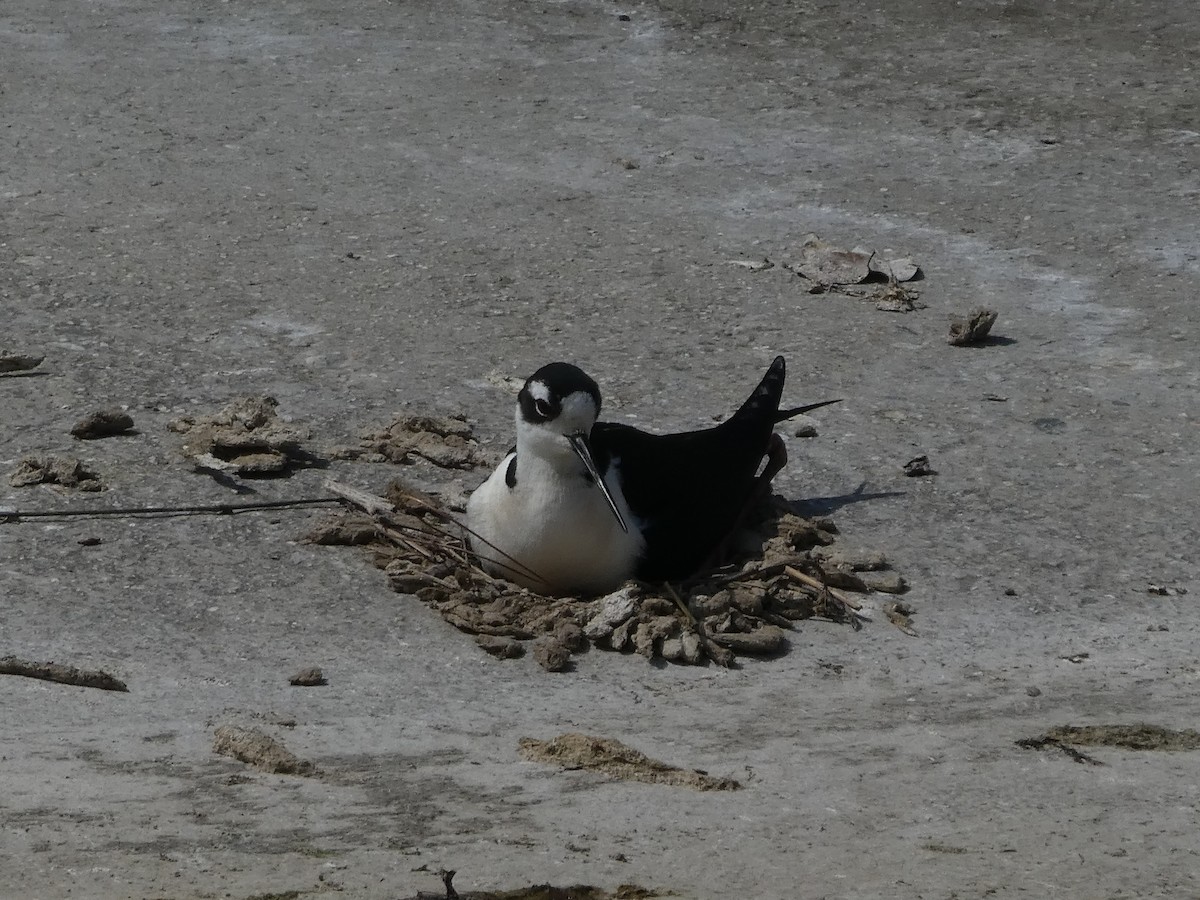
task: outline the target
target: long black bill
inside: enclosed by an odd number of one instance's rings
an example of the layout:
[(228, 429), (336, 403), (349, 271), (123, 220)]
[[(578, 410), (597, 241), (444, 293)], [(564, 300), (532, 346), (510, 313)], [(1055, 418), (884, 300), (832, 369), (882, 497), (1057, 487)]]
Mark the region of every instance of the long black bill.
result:
[(580, 434), (566, 436), (573, 450), (582, 461), (589, 474), (602, 493), (622, 530), (627, 534), (629, 530), (628, 527), (597, 467), (592, 456), (586, 435)]

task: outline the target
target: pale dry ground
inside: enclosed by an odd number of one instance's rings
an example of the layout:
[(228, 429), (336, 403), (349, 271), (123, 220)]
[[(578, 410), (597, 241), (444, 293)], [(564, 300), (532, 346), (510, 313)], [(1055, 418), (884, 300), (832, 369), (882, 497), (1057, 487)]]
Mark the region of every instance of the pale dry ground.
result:
[[(217, 898), (343, 887), (343, 897), (390, 898), (439, 889), (438, 866), (458, 869), (458, 888), (508, 888), (535, 881), (645, 884), (692, 897), (1180, 897), (1200, 894), (1195, 755), (1092, 749), (1102, 768), (1013, 745), (1053, 725), (1143, 721), (1190, 728), (1198, 716), (1196, 321), (1200, 128), (1194, 88), (1200, 15), (1185, 3), (963, 2), (740, 4), (187, 2), (7, 3), (0, 6), (0, 349), (47, 354), (41, 376), (0, 378), (0, 471), (30, 452), (75, 452), (100, 472), (110, 490), (86, 496), (2, 485), (0, 506), (38, 509), (225, 501), (234, 495), (183, 463), (165, 423), (245, 394), (270, 393), (326, 447), (407, 410), (465, 411), (497, 449), (510, 440), (510, 396), (487, 380), (570, 358), (598, 377), (610, 416), (660, 429), (696, 427), (739, 403), (776, 351), (790, 360), (789, 403), (842, 395), (848, 402), (821, 412), (818, 439), (794, 439), (781, 490), (835, 516), (848, 544), (884, 550), (911, 582), (916, 639), (880, 620), (861, 631), (809, 621), (784, 657), (731, 670), (648, 667), (640, 658), (592, 652), (568, 675), (489, 658), (349, 551), (294, 543), (318, 513), (0, 524), (0, 653), (109, 670), (130, 684), (126, 695), (4, 677), (0, 699), (0, 896)], [(926, 310), (898, 316), (842, 295), (810, 295), (781, 267), (754, 273), (724, 261), (783, 256), (808, 232), (919, 259)], [(519, 758), (517, 740), (571, 731), (614, 737), (656, 758), (744, 781), (743, 791), (708, 793), (559, 772)], [(262, 727), (326, 773), (322, 780), (259, 775), (211, 752), (214, 728), (226, 722)], [(390, 468), (341, 463), (254, 486), (265, 500), (318, 493), (325, 473), (379, 491)], [(974, 350), (946, 346), (947, 316), (983, 304), (999, 311), (998, 343)], [(126, 403), (140, 433), (81, 445), (67, 431), (86, 412)], [(315, 663), (328, 674), (327, 688), (292, 689), (286, 676)], [(939, 474), (907, 480), (900, 465), (924, 451)], [(1148, 594), (1151, 582), (1190, 593)]]

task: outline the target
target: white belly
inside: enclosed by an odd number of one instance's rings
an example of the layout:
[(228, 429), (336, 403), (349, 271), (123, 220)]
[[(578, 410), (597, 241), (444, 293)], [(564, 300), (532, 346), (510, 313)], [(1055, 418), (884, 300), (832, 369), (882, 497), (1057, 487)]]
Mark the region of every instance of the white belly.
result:
[(609, 592), (632, 576), (645, 545), (638, 524), (627, 507), (616, 483), (615, 471), (610, 470), (606, 482), (630, 528), (628, 535), (621, 529), (599, 488), (577, 476), (563, 477), (549, 468), (539, 469), (523, 456), (518, 466), (516, 487), (510, 488), (504, 479), (511, 456), (473, 493), (467, 506), (467, 526), (475, 533), (469, 539), (485, 570), (545, 594), (600, 594)]

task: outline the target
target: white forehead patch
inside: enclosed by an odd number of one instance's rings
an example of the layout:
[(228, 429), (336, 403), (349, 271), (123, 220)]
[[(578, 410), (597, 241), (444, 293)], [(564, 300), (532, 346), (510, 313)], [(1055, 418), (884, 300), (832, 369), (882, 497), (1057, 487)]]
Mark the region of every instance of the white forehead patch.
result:
[(570, 429), (588, 431), (595, 422), (597, 415), (597, 409), (594, 399), (589, 393), (582, 391), (576, 391), (563, 398), (559, 421)]
[(529, 383), (529, 389), (530, 393), (535, 400), (550, 402), (551, 398), (550, 390), (546, 384), (539, 380), (535, 380)]

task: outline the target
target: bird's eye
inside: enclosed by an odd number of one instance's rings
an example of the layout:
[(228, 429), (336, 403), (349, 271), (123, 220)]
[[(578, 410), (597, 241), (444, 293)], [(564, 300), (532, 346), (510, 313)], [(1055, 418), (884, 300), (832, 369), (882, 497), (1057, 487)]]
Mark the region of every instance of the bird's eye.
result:
[(546, 419), (552, 418), (553, 412), (552, 406), (548, 401), (541, 399), (536, 399), (535, 401), (534, 408), (538, 415)]

